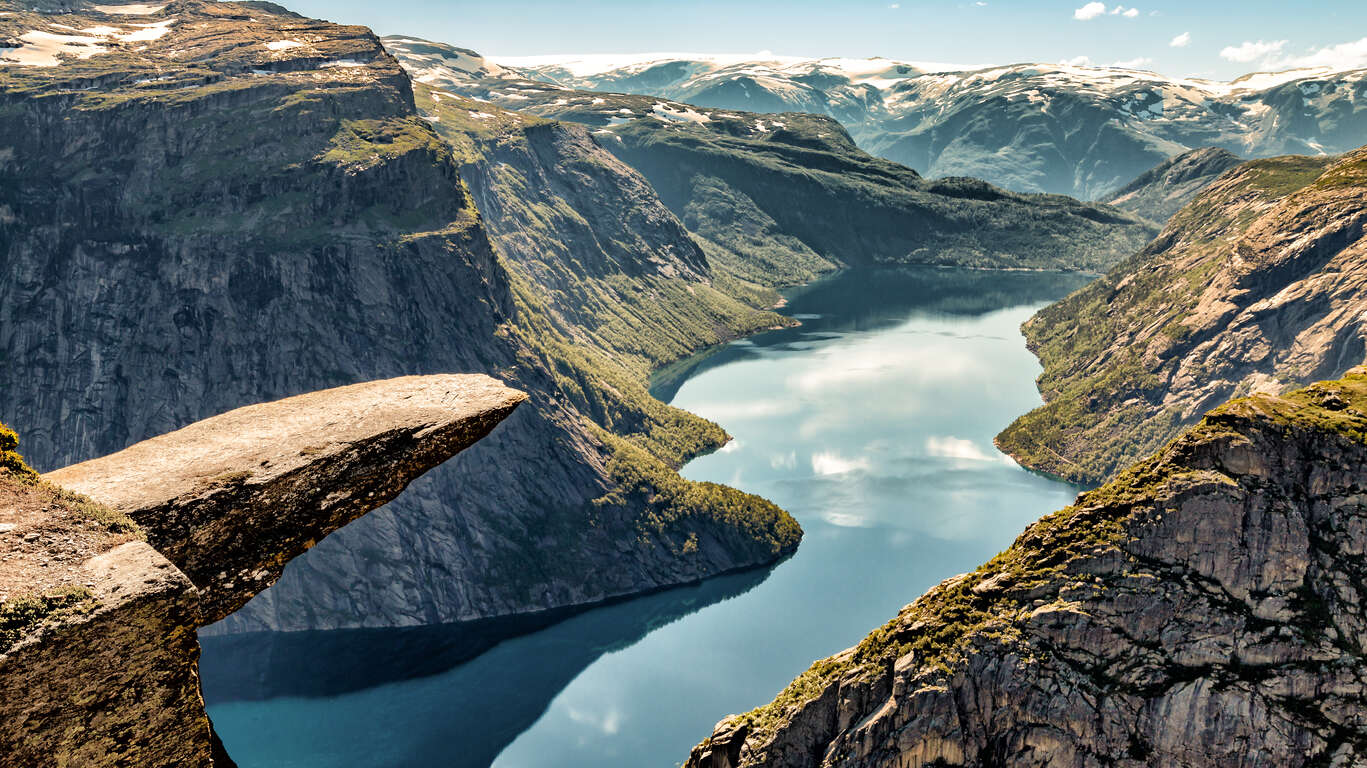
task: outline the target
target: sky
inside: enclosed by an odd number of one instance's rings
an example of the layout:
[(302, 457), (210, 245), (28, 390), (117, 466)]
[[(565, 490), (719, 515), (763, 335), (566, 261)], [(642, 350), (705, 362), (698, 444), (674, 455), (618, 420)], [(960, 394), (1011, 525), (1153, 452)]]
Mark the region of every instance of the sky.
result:
[(768, 53), (798, 56), (884, 57), (898, 60), (981, 65), (1033, 62), (1131, 66), (1170, 75), (1230, 79), (1245, 73), (1314, 65), (1367, 66), (1367, 0), (1332, 0), (1293, 3), (1282, 0), (1135, 0), (1133, 5), (1084, 0), (930, 0), (815, 2), (804, 0), (651, 0), (643, 3), (620, 0), (486, 0), (478, 3), (461, 0), (283, 0), (294, 11), (335, 21), (368, 25), (381, 34), (405, 34), (471, 48), (487, 56), (665, 52), (724, 53)]

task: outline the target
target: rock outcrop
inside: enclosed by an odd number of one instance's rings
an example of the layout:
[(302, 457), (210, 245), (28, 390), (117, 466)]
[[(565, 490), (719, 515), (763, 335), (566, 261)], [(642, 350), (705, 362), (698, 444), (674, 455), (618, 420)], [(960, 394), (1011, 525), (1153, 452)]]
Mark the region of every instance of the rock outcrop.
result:
[(231, 763), (213, 759), (214, 741), (198, 686), (196, 630), (236, 607), (275, 580), (284, 563), (338, 527), (385, 503), (417, 476), (481, 439), (526, 397), (482, 375), (408, 377), (355, 385), (239, 409), (133, 446), (117, 454), (51, 473), (42, 480), (0, 469), (0, 697), (0, 765), (206, 767)]
[(1367, 566), (1367, 367), (1283, 396), (1257, 395), (1220, 406), (1169, 446), (1064, 509), (1030, 526), (1010, 548), (974, 572), (945, 580), (855, 647), (814, 665), (768, 706), (726, 719), (689, 757), (688, 768), (844, 766), (912, 768), (938, 766), (1082, 768), (1086, 766), (1353, 766), (1367, 763), (1367, 712), (1362, 705), (1367, 678), (1367, 606), (1362, 595)]
[[(0, 418), (20, 430), (32, 465), (45, 471), (106, 454), (235, 407), (351, 383), (414, 374), (489, 372), (530, 395), (530, 402), (457, 463), (437, 468), (388, 509), (377, 510), (291, 563), (275, 588), (233, 616), (239, 629), (295, 629), (440, 623), (593, 603), (773, 561), (797, 545), (801, 529), (775, 505), (731, 489), (686, 483), (674, 470), (684, 458), (724, 443), (723, 429), (646, 397), (644, 372), (654, 360), (775, 322), (773, 315), (715, 290), (696, 246), (658, 200), (607, 211), (575, 231), (534, 230), (519, 251), (500, 249), (461, 174), (463, 162), (414, 105), (413, 83), (368, 29), (304, 18), (271, 4), (178, 0), (138, 16), (105, 4), (52, 3), (48, 13), (17, 7), (0, 17), (0, 39), (75, 35), (62, 27), (100, 30), (98, 45), (73, 45), (46, 66), (0, 61), (0, 367)], [(557, 283), (577, 284), (585, 272), (607, 285), (579, 305), (601, 328), (554, 316)], [(581, 199), (542, 198), (555, 211), (591, 210), (591, 186)], [(591, 143), (586, 168), (605, 158), (604, 186), (623, 166)], [(655, 300), (665, 274), (676, 275), (671, 301)]]
[(1218, 147), (1206, 147), (1189, 151), (1167, 160), (1141, 175), (1121, 189), (1108, 201), (1111, 205), (1151, 221), (1161, 226), (1225, 172), (1244, 162), (1237, 155)]
[(1022, 328), (1044, 368), (1038, 383), (1046, 404), (1020, 418), (997, 437), (998, 446), (1025, 465), (1081, 483), (1095, 483), (1168, 441), (1219, 402), (1254, 392), (1279, 392), (1338, 375), (1363, 361), (1367, 346), (1367, 241), (1363, 237), (1367, 216), (1367, 149), (1336, 158), (1292, 156), (1252, 161), (1226, 173), (1177, 214), (1157, 240), (1099, 280), (1036, 314)]
[(241, 408), (136, 444), (120, 452), (48, 473), (45, 480), (92, 498), (133, 519), (148, 535), (148, 542), (184, 572), (197, 587), (205, 623), (217, 621), (242, 607), (248, 599), (275, 582), (287, 562), (347, 523), (395, 498), (411, 481), (485, 436), (527, 397), (485, 376), (440, 375), (407, 377), (353, 385)]

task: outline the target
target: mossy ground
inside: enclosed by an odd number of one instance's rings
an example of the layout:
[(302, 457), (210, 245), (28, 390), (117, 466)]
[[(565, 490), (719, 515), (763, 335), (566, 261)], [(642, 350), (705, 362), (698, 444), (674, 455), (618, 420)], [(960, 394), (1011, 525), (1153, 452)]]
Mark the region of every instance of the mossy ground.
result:
[(21, 639), (49, 620), (55, 621), (65, 617), (93, 611), (99, 605), (90, 590), (82, 586), (67, 586), (39, 595), (25, 595), (0, 603), (0, 655), (4, 654)]

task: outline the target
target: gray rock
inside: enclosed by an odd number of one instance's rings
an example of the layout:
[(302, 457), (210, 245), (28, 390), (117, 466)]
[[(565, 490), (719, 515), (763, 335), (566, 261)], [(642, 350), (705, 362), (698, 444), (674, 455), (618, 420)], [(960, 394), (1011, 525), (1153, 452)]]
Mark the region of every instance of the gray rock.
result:
[(129, 515), (147, 533), (149, 542), (187, 574), (198, 589), (206, 624), (222, 619), (275, 582), (285, 563), (345, 524), (395, 498), (414, 479), (485, 436), (527, 397), (483, 375), (408, 376), (338, 388), (237, 409), (137, 444), (115, 454), (63, 468), (44, 475), (47, 480)]
[[(39, 482), (23, 481), (0, 469), (0, 490), (7, 502), (0, 514), (18, 517), (16, 525), (66, 534), (45, 536), (41, 543), (0, 539), (0, 551), (17, 556), (0, 564), (0, 586), (15, 596), (0, 603), (0, 764), (224, 768), (232, 762), (219, 755), (199, 689), (197, 628), (222, 616), (270, 584), (286, 562), (341, 525), (386, 502), (413, 478), (478, 441), (526, 397), (486, 377), (445, 375), (370, 382), (242, 408), (135, 445), (115, 455), (54, 472)], [(121, 512), (136, 518), (150, 542), (139, 540)], [(73, 493), (75, 488), (94, 496), (94, 502)]]

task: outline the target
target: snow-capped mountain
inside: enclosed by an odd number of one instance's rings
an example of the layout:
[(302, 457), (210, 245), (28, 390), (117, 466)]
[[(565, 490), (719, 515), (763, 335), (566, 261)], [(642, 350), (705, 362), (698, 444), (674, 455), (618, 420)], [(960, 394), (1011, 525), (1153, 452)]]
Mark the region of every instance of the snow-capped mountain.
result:
[(1035, 64), (994, 67), (967, 67), (883, 59), (818, 59), (671, 54), (667, 55), (495, 58), (491, 63), (514, 75), (577, 89), (647, 94), (701, 106), (755, 112), (815, 112), (839, 119), (863, 148), (920, 170), (928, 176), (973, 175), (1015, 190), (1060, 192), (1088, 199), (1103, 197), (1151, 167), (1176, 154), (1202, 146), (1219, 146), (1246, 157), (1344, 152), (1367, 143), (1367, 70), (1308, 69), (1248, 75), (1229, 82), (1173, 77), (1132, 69)]

